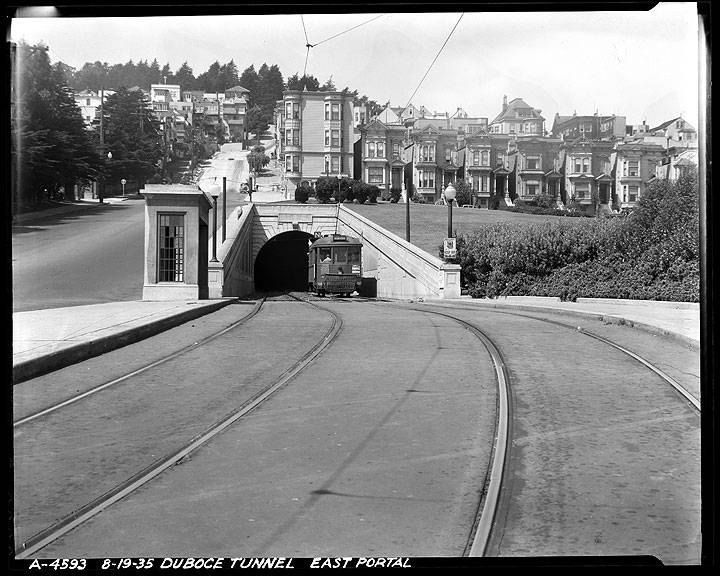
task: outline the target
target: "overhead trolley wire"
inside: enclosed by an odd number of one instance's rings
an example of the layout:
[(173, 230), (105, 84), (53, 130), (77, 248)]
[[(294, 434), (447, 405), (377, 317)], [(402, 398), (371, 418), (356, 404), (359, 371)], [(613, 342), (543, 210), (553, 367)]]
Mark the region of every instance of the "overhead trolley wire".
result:
[(301, 13), (301, 20), (306, 42), (306, 55), (303, 74), (303, 77), (306, 76), (307, 64), (309, 56), (310, 48), (313, 48), (328, 41), (338, 37), (344, 34), (362, 26), (380, 18), (386, 14), (381, 14), (371, 19), (354, 26), (314, 44), (310, 44), (303, 16)]
[(464, 15), (464, 11), (460, 16), (450, 32), (448, 36), (435, 57), (422, 78), (419, 83), (415, 90), (410, 97), (406, 105), (403, 110), (407, 109), (411, 102), (413, 98), (416, 94), (435, 63), (455, 30), (460, 22), (460, 21)]

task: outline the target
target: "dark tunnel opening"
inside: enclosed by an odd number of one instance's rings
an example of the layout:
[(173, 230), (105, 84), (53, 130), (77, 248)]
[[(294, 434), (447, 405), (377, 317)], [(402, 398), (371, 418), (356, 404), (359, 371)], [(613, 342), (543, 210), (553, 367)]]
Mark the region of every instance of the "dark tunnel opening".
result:
[(308, 287), (308, 251), (310, 243), (315, 239), (312, 235), (302, 231), (291, 231), (282, 233), (272, 238), (260, 249), (255, 262), (254, 272), (255, 290), (261, 292), (284, 291), (306, 291)]

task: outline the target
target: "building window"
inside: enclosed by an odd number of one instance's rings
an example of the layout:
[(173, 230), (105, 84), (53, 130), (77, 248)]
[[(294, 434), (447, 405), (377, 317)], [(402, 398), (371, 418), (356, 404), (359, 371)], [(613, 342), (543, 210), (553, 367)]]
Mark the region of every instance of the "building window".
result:
[(539, 192), (539, 182), (537, 181), (527, 181), (525, 186), (526, 194), (526, 195), (530, 195), (533, 196), (538, 194)]
[(419, 182), (421, 188), (434, 188), (435, 184), (434, 179), (435, 175), (434, 171), (430, 170), (419, 170)]
[(372, 158), (376, 156), (376, 143), (374, 142), (368, 142), (367, 147), (367, 157)]
[(632, 160), (628, 161), (628, 175), (631, 176), (638, 176), (639, 165), (639, 161), (635, 160)]
[(330, 132), (329, 130), (325, 130), (325, 146), (329, 146), (330, 144)]
[(584, 158), (582, 159), (583, 169), (583, 173), (589, 173), (590, 171), (590, 159), (588, 158)]
[(473, 174), (472, 179), (472, 186), (473, 190), (478, 191), (479, 189), (479, 175), (475, 174)]
[(332, 156), (331, 159), (331, 172), (334, 173), (339, 173), (340, 169), (340, 157), (338, 156)]
[(392, 151), (393, 159), (398, 159), (400, 155), (400, 151), (399, 144), (398, 142), (393, 142), (392, 145)]
[(448, 147), (445, 148), (445, 160), (448, 162), (450, 162), (452, 158), (452, 148), (448, 146)]
[(327, 103), (325, 105), (325, 120), (330, 120), (330, 105), (331, 104)]
[(472, 159), (472, 165), (477, 166), (478, 166), (480, 162), (479, 161), (480, 156), (478, 151), (473, 151)]
[(377, 157), (384, 158), (385, 158), (385, 143), (383, 142), (377, 142)]
[(331, 133), (332, 136), (331, 143), (332, 146), (340, 146), (340, 131), (338, 130), (332, 130)]
[(291, 145), (292, 141), (292, 130), (290, 129), (286, 129), (285, 136), (286, 134), (285, 143), (287, 146)]
[(490, 164), (489, 159), (489, 152), (487, 151), (482, 151), (481, 157), (481, 161), (483, 166), (487, 166)]
[(183, 282), (184, 272), (184, 214), (158, 214), (158, 282)]
[(574, 173), (581, 173), (582, 171), (582, 166), (581, 159), (575, 157), (574, 162)]
[(530, 157), (526, 157), (526, 166), (528, 170), (539, 170), (540, 168), (540, 161), (539, 157), (535, 157), (534, 156)]
[(297, 103), (293, 103), (293, 119), (297, 119), (296, 120), (300, 118), (300, 113), (299, 104)]
[(589, 183), (585, 182), (583, 183), (575, 183), (575, 195), (577, 199), (590, 199), (589, 190)]
[(368, 169), (368, 183), (373, 184), (380, 184), (384, 182), (384, 170), (382, 166), (369, 166)]
[(90, 106), (91, 105), (91, 101), (88, 97), (88, 99), (86, 99), (86, 106)]
[(332, 104), (331, 107), (331, 120), (340, 120), (340, 111), (339, 104)]
[(481, 186), (480, 191), (483, 192), (488, 192), (488, 189), (489, 179), (487, 175), (483, 175), (481, 179)]
[(428, 145), (423, 145), (419, 147), (420, 156), (419, 160), (423, 162), (435, 162), (435, 147), (433, 143)]
[(636, 202), (638, 198), (639, 187), (637, 186), (629, 186), (628, 192), (628, 196), (629, 202)]
[(292, 117), (292, 103), (288, 102), (286, 104), (286, 116), (285, 114), (286, 119), (291, 119)]

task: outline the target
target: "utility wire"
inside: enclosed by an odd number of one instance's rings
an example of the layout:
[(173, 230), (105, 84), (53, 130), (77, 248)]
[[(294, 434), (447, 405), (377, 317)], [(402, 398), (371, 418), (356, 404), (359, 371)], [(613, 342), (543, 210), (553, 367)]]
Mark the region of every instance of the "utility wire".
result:
[(403, 110), (407, 109), (411, 102), (413, 98), (416, 94), (420, 88), (423, 82), (427, 76), (443, 50), (445, 46), (448, 42), (454, 31), (457, 27), (465, 13), (463, 12), (454, 26), (443, 44), (424, 75), (420, 81), (417, 87), (410, 97), (406, 105)]
[(301, 19), (304, 32), (306, 41), (306, 47), (308, 47), (309, 48), (313, 46), (309, 43), (309, 39), (308, 38), (303, 16), (301, 13)]
[(334, 35), (311, 46), (315, 47), (348, 32), (349, 32), (359, 27), (369, 23), (380, 18), (386, 14), (381, 14), (367, 21), (360, 24), (354, 26), (344, 31)]

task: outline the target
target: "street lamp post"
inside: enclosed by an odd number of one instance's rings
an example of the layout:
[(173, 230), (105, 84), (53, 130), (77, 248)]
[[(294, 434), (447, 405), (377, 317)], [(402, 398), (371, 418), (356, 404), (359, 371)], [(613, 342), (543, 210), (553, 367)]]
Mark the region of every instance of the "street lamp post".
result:
[(453, 238), (452, 223), (452, 205), (454, 200), (456, 196), (456, 189), (450, 183), (446, 188), (444, 193), (446, 200), (448, 204), (448, 238)]
[[(98, 196), (99, 203), (103, 203), (104, 191), (106, 178), (104, 177), (103, 177)], [(107, 156), (108, 160), (112, 160), (112, 152), (108, 151)]]
[(226, 212), (226, 192), (227, 188), (226, 184), (228, 179), (224, 176), (223, 177), (222, 191), (223, 197), (223, 211), (222, 216), (223, 220), (222, 223), (222, 242), (225, 242), (226, 236), (226, 219), (227, 221)]
[(122, 190), (122, 194), (124, 198), (125, 196), (125, 186), (127, 182), (125, 178), (121, 179)]

